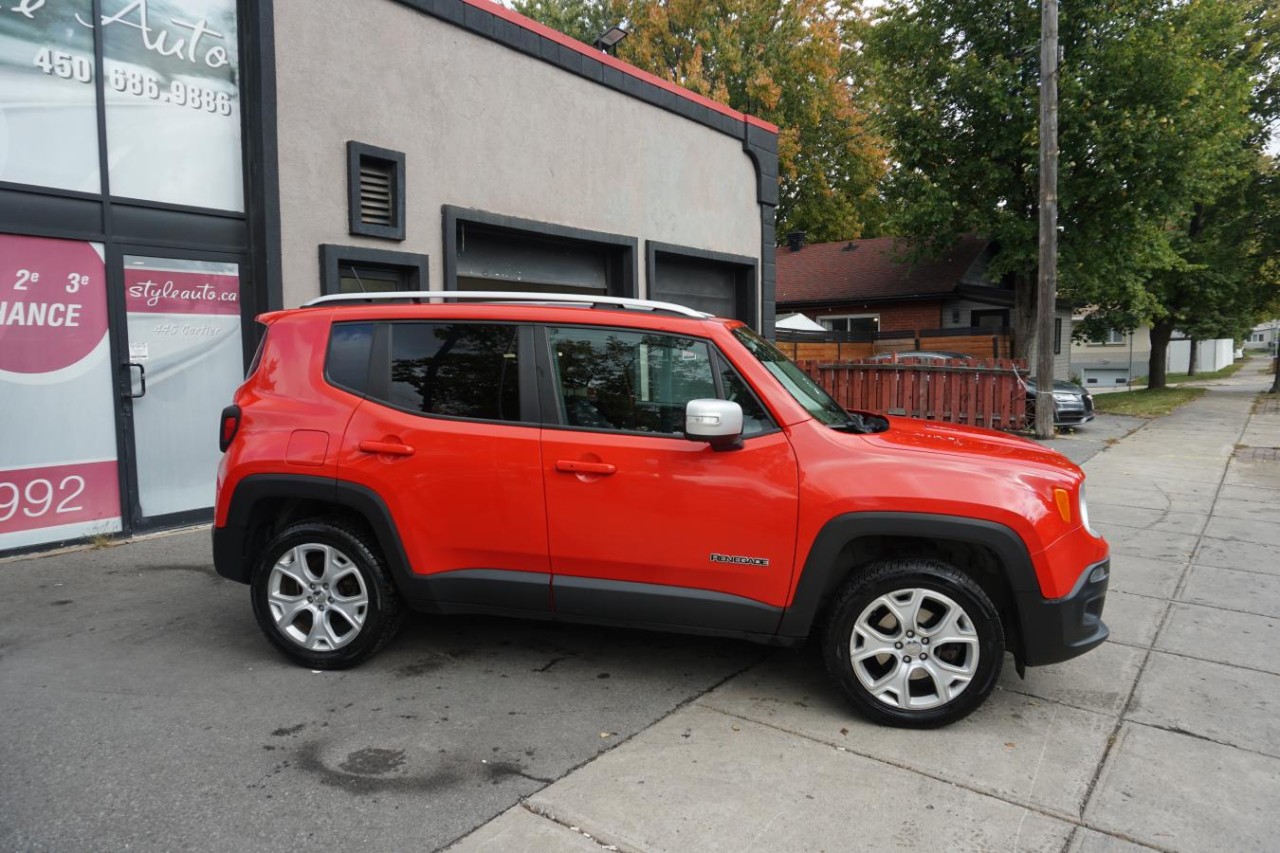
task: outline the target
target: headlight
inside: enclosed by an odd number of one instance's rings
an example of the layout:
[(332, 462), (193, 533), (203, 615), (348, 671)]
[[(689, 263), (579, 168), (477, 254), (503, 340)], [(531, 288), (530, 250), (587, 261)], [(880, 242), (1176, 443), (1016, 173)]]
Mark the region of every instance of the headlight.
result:
[(1096, 538), (1101, 538), (1100, 534), (1091, 527), (1087, 506), (1085, 490), (1085, 485), (1082, 481), (1079, 491), (1079, 512), (1082, 525), (1087, 532), (1092, 536)]

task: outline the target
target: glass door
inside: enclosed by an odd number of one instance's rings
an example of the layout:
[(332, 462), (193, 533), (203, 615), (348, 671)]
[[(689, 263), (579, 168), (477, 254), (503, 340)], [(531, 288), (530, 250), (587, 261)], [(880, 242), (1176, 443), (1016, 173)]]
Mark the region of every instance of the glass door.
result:
[(131, 460), (131, 504), (135, 529), (206, 519), (214, 501), (216, 468), (220, 456), (216, 427), (221, 409), (228, 405), (245, 372), (241, 327), (241, 294), (238, 258), (202, 255), (200, 259), (134, 254), (125, 250), (121, 255), (126, 344), (121, 351), (123, 417)]

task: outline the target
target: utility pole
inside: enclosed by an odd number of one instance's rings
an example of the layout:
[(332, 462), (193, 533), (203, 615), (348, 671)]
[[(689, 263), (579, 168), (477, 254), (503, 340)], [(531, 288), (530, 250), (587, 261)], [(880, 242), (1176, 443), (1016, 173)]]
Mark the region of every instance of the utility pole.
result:
[(1037, 286), (1037, 361), (1036, 378), (1037, 384), (1035, 433), (1037, 438), (1048, 439), (1055, 436), (1054, 419), (1053, 374), (1054, 370), (1053, 329), (1056, 301), (1057, 267), (1058, 79), (1058, 0), (1041, 0), (1041, 61), (1039, 141), (1040, 153), (1039, 226), (1039, 256)]

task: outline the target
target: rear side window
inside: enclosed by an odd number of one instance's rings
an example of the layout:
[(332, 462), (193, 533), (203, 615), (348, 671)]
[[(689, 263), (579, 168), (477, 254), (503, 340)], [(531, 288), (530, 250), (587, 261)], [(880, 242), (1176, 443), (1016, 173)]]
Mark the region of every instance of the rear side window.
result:
[(514, 325), (459, 323), (404, 323), (391, 324), (391, 372), (388, 402), (393, 406), (422, 414), (496, 421), (521, 421), (519, 377), (519, 327)]
[(367, 395), (374, 325), (370, 323), (339, 323), (332, 326), (326, 362), (326, 378), (331, 384), (362, 396)]

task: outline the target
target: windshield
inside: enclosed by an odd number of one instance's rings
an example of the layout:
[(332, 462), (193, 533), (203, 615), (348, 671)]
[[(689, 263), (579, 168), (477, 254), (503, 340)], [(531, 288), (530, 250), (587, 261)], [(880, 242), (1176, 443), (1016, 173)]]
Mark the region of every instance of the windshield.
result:
[(849, 424), (851, 416), (824, 390), (771, 343), (747, 327), (739, 327), (734, 330), (734, 334), (743, 344), (783, 386), (793, 398), (815, 418), (825, 425), (842, 427)]

